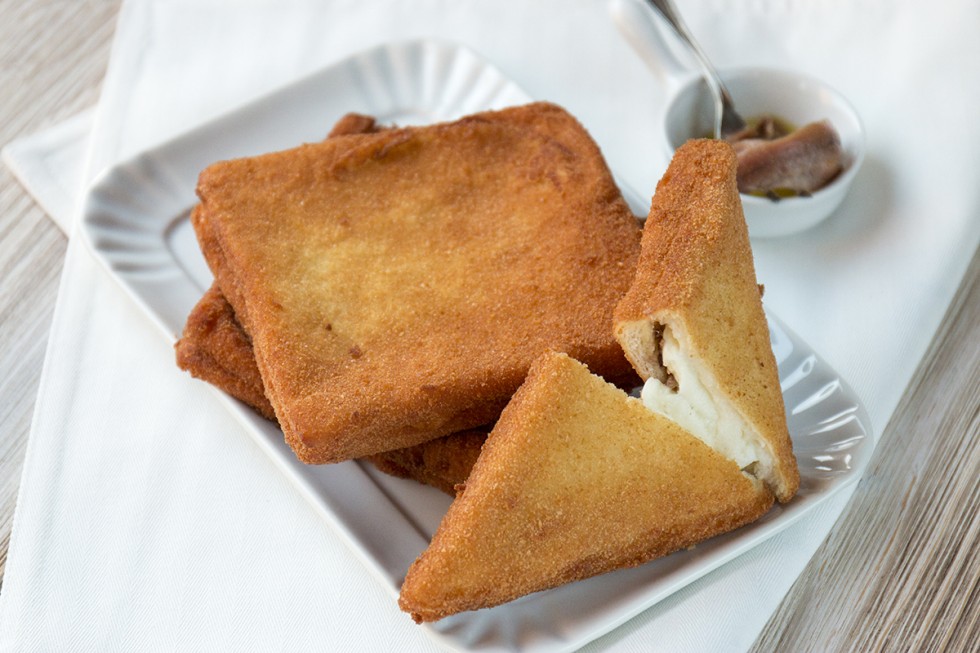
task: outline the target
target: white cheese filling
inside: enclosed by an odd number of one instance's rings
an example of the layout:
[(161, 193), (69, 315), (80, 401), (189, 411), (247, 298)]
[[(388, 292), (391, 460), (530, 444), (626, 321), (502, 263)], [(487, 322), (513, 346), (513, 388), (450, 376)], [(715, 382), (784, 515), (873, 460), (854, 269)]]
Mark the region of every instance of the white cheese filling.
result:
[(680, 425), (721, 454), (733, 460), (744, 470), (760, 459), (756, 448), (751, 443), (755, 438), (742, 419), (728, 403), (718, 399), (718, 391), (712, 387), (711, 375), (699, 373), (697, 362), (683, 353), (670, 328), (664, 325), (662, 336), (661, 357), (663, 364), (677, 382), (678, 390), (674, 391), (653, 377), (647, 380), (642, 388), (641, 399), (647, 408), (664, 416)]

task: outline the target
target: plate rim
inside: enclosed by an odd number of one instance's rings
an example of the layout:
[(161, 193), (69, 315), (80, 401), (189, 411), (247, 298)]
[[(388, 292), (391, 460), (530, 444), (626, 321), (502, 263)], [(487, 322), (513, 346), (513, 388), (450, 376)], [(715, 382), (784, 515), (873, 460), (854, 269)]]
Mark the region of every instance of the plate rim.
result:
[[(138, 182), (150, 180), (163, 186), (152, 190), (178, 199), (185, 196), (178, 182), (164, 173), (161, 178), (154, 178), (154, 158), (162, 152), (177, 150), (222, 128), (231, 120), (239, 119), (249, 111), (283, 97), (356, 59), (403, 48), (434, 48), (456, 56), (466, 56), (510, 83), (528, 102), (532, 98), (479, 55), (466, 46), (438, 39), (422, 38), (382, 44), (349, 55), (299, 79), (282, 86), (103, 170), (87, 191), (79, 231), (87, 248), (109, 274), (172, 343), (177, 337), (170, 323), (157, 310), (113, 259), (99, 230), (104, 227), (94, 218), (96, 214), (105, 216), (105, 209), (96, 205), (129, 177), (135, 177)], [(781, 512), (779, 516), (757, 523), (751, 530), (739, 529), (742, 541), (726, 547), (723, 553), (697, 565), (668, 587), (652, 592), (645, 600), (633, 602), (630, 607), (581, 630), (574, 640), (556, 640), (549, 646), (536, 641), (534, 648), (551, 651), (571, 651), (616, 628), (693, 581), (724, 565), (794, 524), (823, 502), (861, 479), (875, 447), (867, 412), (858, 396), (838, 374), (837, 378), (844, 393), (853, 400), (857, 408), (856, 416), (862, 431), (861, 448), (865, 450), (851, 471), (828, 491), (807, 502), (802, 509)], [(306, 479), (296, 473), (260, 429), (253, 411), (216, 388), (208, 386), (250, 435), (311, 504), (315, 512), (327, 520), (354, 553), (393, 596), (397, 596), (398, 589), (380, 562), (372, 557), (341, 517), (318, 500), (319, 496)], [(436, 623), (424, 626), (432, 638), (451, 648), (472, 649), (460, 646), (459, 638), (445, 633)], [(165, 234), (179, 217), (171, 216), (162, 226), (151, 221), (140, 237), (152, 239)], [(786, 333), (792, 343), (806, 344), (767, 309), (767, 317)], [(167, 242), (161, 245), (169, 253)], [(369, 474), (359, 471), (370, 480)]]

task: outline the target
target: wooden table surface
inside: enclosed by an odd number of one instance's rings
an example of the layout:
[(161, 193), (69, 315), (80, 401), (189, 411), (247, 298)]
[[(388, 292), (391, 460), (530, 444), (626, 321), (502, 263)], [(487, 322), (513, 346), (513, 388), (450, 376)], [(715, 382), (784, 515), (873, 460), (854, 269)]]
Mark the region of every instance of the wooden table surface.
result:
[[(881, 439), (886, 445), (879, 447), (848, 508), (765, 628), (754, 648), (759, 651), (898, 650), (980, 650), (980, 458), (980, 260), (976, 255), (940, 328)], [(30, 423), (67, 240), (4, 167), (0, 166), (0, 385), (0, 570), (2, 574)], [(0, 144), (56, 123), (96, 104), (108, 57), (119, 1), (115, 0), (0, 0)]]

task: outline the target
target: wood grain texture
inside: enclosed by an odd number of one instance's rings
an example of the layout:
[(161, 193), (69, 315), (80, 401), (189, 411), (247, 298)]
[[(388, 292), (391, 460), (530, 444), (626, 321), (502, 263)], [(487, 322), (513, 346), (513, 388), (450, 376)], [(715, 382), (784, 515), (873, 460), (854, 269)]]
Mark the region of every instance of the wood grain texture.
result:
[[(11, 524), (40, 373), (66, 245), (65, 237), (22, 188), (4, 166), (0, 166), (0, 357), (0, 471), (0, 575), (5, 564)], [(0, 0), (0, 101), (0, 145), (58, 122), (96, 103), (103, 78), (119, 0), (83, 1)]]
[[(980, 650), (980, 556), (973, 552), (980, 544), (980, 415), (980, 264), (975, 256), (957, 297), (885, 433), (869, 469), (847, 510), (754, 645), (754, 651)], [(2, 166), (0, 166), (0, 377), (0, 574), (3, 566), (22, 463), (65, 247), (64, 237)], [(119, 0), (0, 0), (0, 144), (63, 120), (96, 103), (119, 6)]]
[(980, 384), (980, 257), (976, 253), (955, 299), (893, 417), (885, 429), (869, 467), (846, 510), (756, 642), (754, 651), (980, 651)]

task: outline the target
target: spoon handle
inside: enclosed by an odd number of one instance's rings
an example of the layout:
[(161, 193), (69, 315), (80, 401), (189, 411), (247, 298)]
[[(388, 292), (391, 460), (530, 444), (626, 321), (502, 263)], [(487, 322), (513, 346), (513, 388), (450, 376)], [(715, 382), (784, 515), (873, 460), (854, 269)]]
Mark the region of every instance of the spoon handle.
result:
[(715, 102), (715, 138), (721, 138), (740, 130), (745, 127), (745, 121), (736, 111), (731, 97), (713, 66), (690, 32), (681, 18), (679, 13), (671, 0), (647, 0), (649, 4), (673, 29), (678, 38), (687, 44), (701, 68), (704, 77)]

